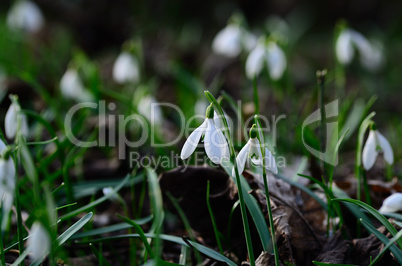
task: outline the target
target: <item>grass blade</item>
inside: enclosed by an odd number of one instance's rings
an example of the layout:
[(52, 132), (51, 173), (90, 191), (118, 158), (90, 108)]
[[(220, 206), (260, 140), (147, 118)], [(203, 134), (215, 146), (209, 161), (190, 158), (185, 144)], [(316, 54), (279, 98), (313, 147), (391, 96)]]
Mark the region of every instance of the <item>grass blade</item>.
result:
[[(369, 205), (363, 202), (357, 200), (351, 199), (344, 198), (340, 199), (333, 199), (334, 201), (338, 201), (349, 202), (354, 204), (366, 210), (384, 225), (389, 232), (394, 236), (398, 233), (394, 226), (381, 214), (375, 209)], [(402, 248), (402, 238), (401, 238), (397, 240), (398, 245)], [(362, 223), (365, 225), (368, 223)]]
[[(120, 224), (116, 224), (109, 226), (99, 228), (84, 232), (78, 233), (71, 237), (70, 239), (77, 239), (86, 237), (99, 235), (107, 233), (113, 232), (130, 228), (132, 228), (132, 225), (127, 223), (118, 223)], [(152, 216), (148, 216), (143, 218), (135, 220), (131, 220), (134, 222), (138, 225), (142, 225), (152, 220)]]
[[(389, 248), (393, 254), (394, 254), (398, 261), (402, 264), (402, 251), (395, 245), (393, 245), (393, 242), (397, 240), (397, 236), (399, 239), (402, 234), (400, 234), (402, 231), (396, 234), (392, 242), (383, 234), (380, 232), (373, 226), (369, 224), (365, 221), (361, 219), (360, 218), (361, 223), (367, 228), (367, 230), (374, 234), (374, 235), (386, 245), (387, 249)], [(380, 257), (384, 253), (386, 249), (384, 248), (382, 252), (380, 252), (380, 253), (370, 265), (372, 265), (378, 261)]]
[(132, 226), (136, 231), (142, 241), (147, 252), (151, 258), (154, 258), (155, 256), (152, 249), (147, 240), (141, 227), (133, 221), (128, 218), (122, 216), (118, 214), (117, 215), (118, 217), (124, 221)]
[(99, 265), (107, 265), (107, 266), (111, 265), (103, 256), (95, 247), (91, 242), (89, 245), (96, 258), (98, 259), (99, 263)]
[[(223, 262), (231, 266), (236, 266), (237, 264), (228, 258), (224, 256), (218, 252), (195, 242), (190, 240), (186, 240), (201, 253), (220, 262)], [(137, 234), (128, 234), (126, 235), (122, 235), (111, 237), (101, 238), (97, 239), (93, 239), (89, 241), (81, 241), (77, 243), (87, 243), (91, 242), (94, 243), (99, 242), (116, 240), (134, 237), (138, 238), (141, 235)], [(161, 234), (158, 236), (162, 240), (168, 241), (189, 247), (188, 244), (181, 238), (176, 236)], [(157, 236), (153, 234), (145, 233), (145, 238), (156, 238)]]
[[(375, 265), (385, 252), (386, 251), (391, 248), (394, 247), (396, 248), (395, 252), (393, 251), (391, 250), (399, 262), (400, 263), (402, 264), (402, 251), (394, 246), (394, 242), (400, 238), (402, 237), (402, 230), (400, 231), (399, 231), (397, 235), (392, 238), (386, 243), (384, 242), (386, 245), (381, 251), (378, 255), (372, 262), (370, 265)], [(400, 254), (395, 254), (396, 251), (398, 253)]]
[(91, 212), (87, 214), (78, 221), (75, 223), (59, 236), (56, 240), (57, 241), (59, 246), (60, 246), (65, 243), (68, 239), (70, 239), (72, 235), (73, 235), (82, 228), (85, 224), (89, 222), (93, 215), (93, 213)]
[(63, 221), (68, 219), (82, 212), (94, 207), (95, 206), (109, 199), (115, 195), (121, 188), (125, 186), (128, 181), (130, 180), (131, 176), (132, 175), (127, 175), (122, 181), (121, 183), (114, 188), (112, 192), (107, 194), (96, 200), (82, 207), (75, 210), (60, 217), (60, 220)]

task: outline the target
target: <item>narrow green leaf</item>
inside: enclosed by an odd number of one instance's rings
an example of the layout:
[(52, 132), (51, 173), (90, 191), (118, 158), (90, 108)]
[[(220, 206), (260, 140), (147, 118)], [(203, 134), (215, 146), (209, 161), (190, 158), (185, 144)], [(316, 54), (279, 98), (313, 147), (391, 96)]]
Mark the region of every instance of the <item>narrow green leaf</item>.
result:
[[(120, 224), (116, 224), (109, 226), (99, 228), (84, 232), (78, 233), (72, 236), (70, 239), (77, 239), (86, 237), (99, 235), (117, 231), (122, 230), (124, 230), (132, 227), (133, 226), (127, 223), (118, 223)], [(148, 216), (143, 218), (134, 220), (132, 221), (139, 225), (142, 225), (152, 220), (152, 216)]]
[[(270, 235), (267, 224), (266, 224), (264, 216), (256, 200), (253, 196), (248, 193), (251, 189), (249, 185), (242, 175), (240, 175), (242, 186), (243, 193), (245, 202), (248, 209), (254, 222), (260, 237), (261, 242), (264, 250), (272, 253), (272, 244)], [(233, 165), (228, 162), (226, 163), (222, 163), (221, 167), (222, 166), (229, 176), (231, 176)]]
[[(397, 246), (393, 244), (397, 239), (401, 237), (402, 234), (399, 235), (402, 231), (396, 234), (394, 238), (392, 238), (392, 243), (385, 235), (380, 232), (373, 226), (367, 223), (364, 220), (360, 219), (361, 223), (367, 228), (367, 230), (374, 234), (374, 235), (386, 245), (387, 249), (389, 248), (393, 254), (394, 254), (396, 259), (402, 264), (402, 252)], [(370, 265), (374, 265), (379, 260), (383, 253), (382, 251)], [(384, 248), (384, 253), (386, 249)]]
[[(200, 252), (205, 255), (218, 261), (226, 263), (231, 266), (236, 266), (237, 264), (232, 261), (218, 252), (195, 242), (190, 240), (187, 241)], [(127, 235), (122, 235), (110, 237), (101, 238), (97, 239), (93, 239), (89, 241), (81, 241), (77, 243), (87, 243), (91, 242), (94, 243), (99, 242), (116, 240), (134, 237), (139, 239), (140, 235), (138, 234), (125, 234)], [(170, 235), (160, 234), (158, 237), (163, 240), (172, 242), (189, 247), (188, 245), (182, 238)], [(144, 233), (145, 237), (150, 238), (156, 238), (157, 236), (154, 234)]]
[[(390, 233), (394, 236), (398, 233), (394, 226), (381, 214), (375, 209), (369, 205), (363, 202), (357, 200), (344, 198), (342, 199), (333, 199), (334, 201), (338, 201), (349, 202), (359, 206), (360, 207), (366, 210), (384, 225)], [(398, 245), (402, 248), (402, 238), (397, 240)], [(365, 225), (369, 223), (363, 223)]]
[(98, 259), (99, 263), (99, 265), (107, 265), (107, 266), (111, 265), (104, 257), (95, 247), (91, 242), (89, 245), (96, 258)]
[[(159, 185), (158, 179), (155, 171), (148, 167), (145, 168), (148, 179), (149, 189), (149, 195), (153, 217), (154, 219), (150, 232), (155, 233), (156, 236), (160, 234), (164, 216), (163, 204), (161, 191)], [(156, 237), (154, 243), (155, 253), (155, 258), (158, 260), (160, 257), (161, 248), (161, 244), (160, 239)]]
[(141, 227), (137, 224), (128, 218), (124, 217), (120, 215), (117, 215), (118, 217), (124, 221), (129, 224), (134, 228), (141, 239), (147, 252), (151, 258), (155, 258), (154, 252), (153, 251), (147, 240)]
[(103, 202), (109, 199), (115, 195), (121, 188), (125, 186), (128, 181), (129, 181), (131, 177), (132, 176), (128, 175), (121, 181), (121, 183), (114, 188), (112, 192), (107, 194), (100, 198), (82, 207), (75, 210), (60, 217), (60, 220), (63, 221), (72, 217), (84, 211), (94, 207)]
[[(386, 245), (372, 262), (370, 265), (375, 265), (385, 252), (393, 246), (395, 247), (394, 244), (395, 241), (402, 237), (402, 230), (400, 231), (399, 231), (397, 235), (392, 238), (386, 243), (384, 242)], [(397, 249), (400, 254), (398, 255), (394, 254), (395, 256), (402, 265), (402, 251), (399, 249)]]
[(57, 241), (59, 246), (63, 245), (68, 239), (69, 239), (87, 223), (89, 222), (93, 215), (93, 213), (91, 212), (87, 214), (75, 223), (59, 236), (56, 240)]

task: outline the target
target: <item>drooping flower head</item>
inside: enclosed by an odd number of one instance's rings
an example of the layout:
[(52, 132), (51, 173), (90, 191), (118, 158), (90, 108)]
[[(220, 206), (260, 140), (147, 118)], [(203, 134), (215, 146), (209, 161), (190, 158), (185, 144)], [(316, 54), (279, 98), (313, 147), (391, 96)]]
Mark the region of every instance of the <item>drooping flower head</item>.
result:
[(5, 133), (7, 137), (7, 138), (12, 139), (16, 136), (17, 132), (20, 132), (23, 136), (27, 137), (29, 132), (28, 131), (28, 125), (26, 115), (21, 112), (21, 108), (17, 100), (16, 96), (9, 96), (12, 101), (12, 102), (6, 114), (5, 119)]
[(271, 40), (266, 40), (265, 37), (261, 37), (256, 47), (252, 50), (247, 58), (245, 67), (247, 78), (252, 79), (260, 74), (263, 69), (265, 64), (268, 70), (270, 76), (272, 80), (277, 80), (281, 78), (285, 70), (287, 65), (286, 58), (285, 54), (275, 41)]
[(32, 33), (39, 31), (43, 27), (44, 19), (41, 11), (35, 3), (31, 1), (22, 0), (16, 2), (9, 11), (7, 15), (7, 24), (9, 28), (21, 30)]
[[(250, 138), (244, 147), (240, 151), (236, 158), (237, 168), (240, 175), (244, 170), (247, 159), (248, 159), (256, 166), (263, 166), (263, 156), (261, 152), (261, 146), (259, 141), (257, 137), (258, 131), (254, 124), (250, 130)], [(278, 172), (276, 163), (275, 159), (270, 151), (265, 147), (265, 157), (264, 155), (265, 162), (265, 166), (266, 170), (270, 171), (275, 174)], [(232, 174), (235, 177), (235, 171), (233, 167)]]
[(385, 161), (389, 164), (393, 164), (394, 158), (393, 152), (390, 144), (386, 138), (379, 132), (374, 124), (372, 124), (371, 127), (368, 138), (364, 146), (363, 150), (362, 159), (363, 167), (367, 170), (372, 168), (378, 155), (379, 151), (382, 151), (384, 156)]
[(371, 42), (365, 38), (362, 34), (354, 30), (349, 28), (344, 28), (340, 33), (336, 41), (335, 50), (338, 61), (342, 64), (345, 65), (349, 64), (353, 60), (355, 52), (355, 48), (359, 52), (361, 64), (367, 69), (371, 71), (376, 71), (382, 66), (384, 58), (383, 54), (382, 47), (379, 43), (375, 42)]
[(187, 159), (195, 150), (203, 135), (204, 137), (204, 147), (207, 155), (211, 160), (214, 164), (220, 164), (224, 160), (228, 160), (230, 155), (229, 150), (228, 144), (225, 137), (220, 129), (216, 127), (213, 117), (214, 115), (214, 110), (211, 104), (206, 111), (206, 117), (204, 121), (197, 129), (192, 132), (186, 141), (182, 149), (181, 154), (181, 159)]
[(160, 107), (161, 104), (152, 96), (150, 95), (143, 95), (138, 103), (137, 108), (138, 113), (142, 115), (153, 125), (162, 125), (163, 115), (162, 111)]
[(34, 261), (42, 260), (47, 254), (49, 254), (51, 246), (51, 239), (49, 233), (40, 222), (36, 221), (32, 226), (31, 229), (31, 233), (27, 243), (29, 251), (31, 256)]
[(67, 99), (71, 99), (80, 102), (92, 101), (93, 100), (93, 96), (92, 95), (84, 86), (77, 70), (76, 69), (71, 67), (72, 68), (67, 69), (62, 78), (61, 77), (60, 86), (61, 94)]
[(121, 52), (119, 56), (117, 58), (114, 64), (113, 69), (113, 77), (116, 82), (121, 84), (126, 83), (137, 83), (140, 77), (140, 69), (138, 60), (130, 53), (128, 52)]
[(9, 213), (11, 209), (13, 203), (15, 187), (15, 176), (16, 174), (14, 161), (8, 153), (7, 151), (7, 147), (4, 142), (0, 139), (0, 155), (1, 153), (0, 162), (0, 200), (2, 208), (2, 229), (6, 228), (8, 221)]
[(225, 56), (231, 58), (237, 57), (243, 50), (247, 52), (254, 48), (256, 44), (256, 39), (254, 35), (246, 30), (242, 25), (244, 20), (242, 16), (238, 14), (233, 14), (229, 20), (228, 25), (219, 32), (215, 37), (212, 44), (212, 50), (217, 54)]
[(395, 193), (391, 195), (384, 200), (382, 205), (380, 209), (379, 210), (380, 213), (391, 213), (395, 212), (402, 211), (402, 193)]

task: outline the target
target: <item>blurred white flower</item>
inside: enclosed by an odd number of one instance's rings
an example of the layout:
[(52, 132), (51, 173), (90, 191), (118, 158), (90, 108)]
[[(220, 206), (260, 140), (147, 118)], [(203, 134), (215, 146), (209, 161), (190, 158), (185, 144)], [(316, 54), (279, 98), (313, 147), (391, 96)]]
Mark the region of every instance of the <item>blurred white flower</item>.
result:
[(362, 159), (363, 167), (367, 170), (371, 169), (374, 164), (376, 159), (378, 155), (379, 150), (383, 152), (385, 161), (389, 164), (393, 164), (394, 157), (392, 149), (390, 144), (386, 138), (376, 129), (371, 129), (367, 140), (363, 149)]
[[(114, 193), (114, 189), (111, 187), (104, 187), (102, 190), (103, 194), (106, 196), (112, 193)], [(114, 194), (109, 198), (114, 201), (118, 201), (119, 199), (117, 195), (118, 194)]]
[[(13, 202), (15, 186), (15, 165), (13, 159), (10, 157), (6, 159), (2, 157), (0, 160), (0, 200), (2, 208), (3, 217), (2, 222), (2, 229), (5, 229), (8, 222), (9, 213), (11, 209)], [(6, 146), (4, 142), (0, 140), (0, 153), (2, 153), (6, 150)]]
[(140, 70), (138, 60), (131, 54), (127, 52), (122, 52), (117, 58), (114, 64), (113, 69), (113, 77), (115, 81), (122, 84), (123, 83), (130, 82), (134, 83), (138, 81), (140, 76)]
[(385, 199), (380, 209), (379, 210), (380, 213), (391, 213), (395, 212), (402, 211), (402, 193), (394, 193)]
[(229, 149), (228, 144), (225, 137), (220, 129), (216, 127), (213, 117), (214, 114), (213, 107), (209, 106), (206, 112), (206, 117), (203, 123), (195, 130), (190, 134), (182, 148), (181, 155), (181, 160), (187, 159), (195, 150), (203, 135), (204, 137), (204, 147), (207, 155), (211, 160), (214, 164), (220, 164), (224, 160), (229, 160)]
[(239, 55), (242, 50), (249, 51), (255, 47), (257, 40), (255, 36), (243, 28), (235, 24), (229, 24), (216, 35), (213, 41), (212, 46), (214, 53), (226, 56), (226, 57), (233, 58)]
[(50, 236), (48, 232), (39, 221), (35, 221), (31, 228), (31, 232), (30, 237), (27, 242), (29, 252), (30, 251), (31, 258), (35, 261), (41, 260), (48, 254), (49, 254), (51, 246), (51, 241)]
[[(250, 131), (250, 138), (244, 147), (240, 151), (236, 158), (237, 167), (239, 172), (239, 175), (243, 173), (247, 159), (249, 158), (254, 165), (259, 166), (263, 166), (263, 156), (262, 156), (260, 143), (257, 137), (257, 130), (253, 127)], [(274, 157), (270, 151), (265, 147), (265, 166), (266, 170), (270, 171), (275, 174), (279, 173), (278, 172), (276, 162)], [(233, 167), (232, 174), (235, 177), (235, 171)]]
[[(197, 100), (196, 105), (195, 103), (194, 111), (196, 115), (203, 114), (208, 107), (209, 106), (209, 102), (203, 98), (206, 98), (204, 97), (200, 98), (202, 99)], [(199, 115), (202, 116), (204, 115)]]
[(75, 100), (79, 102), (93, 101), (93, 96), (87, 90), (84, 86), (78, 73), (75, 69), (71, 68), (69, 68), (64, 74), (60, 82), (60, 86), (61, 94), (67, 99), (71, 99)]
[(148, 95), (142, 97), (138, 104), (137, 109), (139, 114), (143, 115), (152, 125), (161, 125), (163, 120), (162, 110), (161, 110), (159, 102), (152, 96)]
[(18, 1), (12, 6), (7, 15), (7, 24), (9, 28), (14, 29), (23, 30), (31, 33), (36, 32), (42, 28), (44, 23), (44, 18), (40, 9), (34, 2), (22, 0), (23, 1)]
[(264, 66), (264, 62), (266, 65), (271, 79), (276, 80), (281, 78), (285, 70), (287, 65), (285, 53), (283, 51), (276, 43), (277, 42), (269, 41), (266, 43), (262, 37), (257, 45), (251, 52), (247, 58), (245, 70), (246, 70), (246, 74), (249, 79), (252, 79), (260, 74)]
[(344, 29), (340, 34), (337, 39), (336, 43), (336, 47), (335, 47), (338, 60), (341, 64), (349, 64), (352, 60), (354, 56), (354, 51), (352, 41), (352, 35), (349, 29)]
[(19, 105), (15, 102), (12, 102), (6, 114), (5, 119), (5, 131), (7, 138), (11, 139), (14, 138), (17, 132), (17, 129), (19, 129), (21, 134), (26, 137), (28, 136), (28, 126), (27, 119), (25, 115), (26, 114), (21, 113), (21, 109)]
[(337, 58), (340, 63), (345, 65), (349, 64), (352, 60), (354, 56), (355, 52), (355, 47), (358, 51), (360, 56), (360, 61), (363, 66), (370, 71), (374, 71), (378, 70), (381, 66), (384, 60), (383, 55), (382, 46), (378, 43), (374, 42), (370, 43), (362, 34), (352, 29), (344, 29), (339, 35), (337, 39), (335, 49)]

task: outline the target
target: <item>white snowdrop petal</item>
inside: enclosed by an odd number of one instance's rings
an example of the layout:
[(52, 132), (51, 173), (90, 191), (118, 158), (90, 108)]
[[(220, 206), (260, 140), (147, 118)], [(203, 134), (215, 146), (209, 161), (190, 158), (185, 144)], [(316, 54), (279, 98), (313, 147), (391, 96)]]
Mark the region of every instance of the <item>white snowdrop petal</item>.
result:
[(181, 151), (181, 158), (182, 160), (186, 159), (193, 153), (206, 129), (207, 125), (207, 119), (205, 119), (203, 123), (195, 130), (193, 131), (187, 139)]
[(72, 99), (80, 102), (89, 101), (93, 100), (93, 96), (86, 90), (77, 71), (75, 69), (69, 68), (65, 73), (62, 78), (60, 82), (60, 87), (61, 93), (64, 97), (68, 99)]
[(394, 156), (392, 148), (390, 144), (386, 138), (377, 130), (376, 132), (378, 139), (378, 144), (382, 150), (384, 155), (384, 158), (388, 164), (393, 164), (394, 158)]
[(198, 115), (205, 115), (205, 111), (208, 107), (209, 106), (209, 102), (203, 99), (202, 100), (198, 100), (195, 105), (194, 110), (195, 114)]
[(402, 193), (394, 193), (385, 199), (379, 211), (379, 212), (384, 213), (388, 213), (400, 211), (402, 210)]
[(138, 104), (137, 109), (140, 114), (147, 118), (147, 120), (151, 122), (150, 123), (154, 125), (158, 125), (162, 124), (162, 111), (159, 104), (153, 96), (147, 95), (143, 97), (142, 97), (139, 103)]
[(246, 62), (245, 68), (246, 74), (249, 79), (253, 79), (256, 76), (262, 71), (263, 67), (265, 51), (265, 49), (262, 44), (258, 44), (251, 52), (248, 56)]
[(139, 67), (139, 62), (134, 56), (127, 52), (122, 52), (117, 58), (114, 64), (113, 69), (113, 77), (115, 81), (119, 83), (132, 82), (137, 82), (139, 79), (140, 74)]
[(275, 174), (279, 173), (278, 172), (278, 171), (275, 159), (271, 152), (266, 148), (265, 149), (265, 168)]
[(221, 154), (220, 163), (222, 163), (222, 160), (229, 161), (230, 156), (229, 147), (226, 139), (222, 131), (218, 128), (216, 128), (217, 139), (217, 143), (221, 150)]
[[(240, 175), (243, 173), (248, 156), (249, 152), (250, 144), (249, 145), (250, 139), (246, 144), (240, 151), (236, 158), (236, 161), (239, 174)], [(235, 171), (233, 167), (232, 174), (234, 178), (235, 176)]]
[(31, 236), (28, 240), (28, 247), (31, 253), (31, 255), (34, 261), (43, 259), (50, 251), (51, 243), (49, 234), (40, 222), (36, 222), (32, 225), (31, 232)]
[(336, 54), (338, 61), (342, 64), (349, 64), (352, 60), (354, 55), (354, 51), (352, 43), (352, 39), (351, 34), (349, 30), (345, 30), (340, 33), (340, 34), (336, 42)]
[(372, 130), (371, 129), (367, 140), (364, 146), (362, 155), (362, 159), (363, 167), (367, 170), (371, 169), (374, 164), (377, 157), (378, 153), (376, 149), (377, 145), (376, 140), (375, 131)]
[(213, 51), (217, 54), (223, 55), (231, 58), (235, 57), (239, 55), (241, 51), (241, 31), (239, 27), (233, 25), (229, 25), (221, 30), (215, 37), (213, 41), (212, 46)]
[(224, 144), (221, 141), (219, 134), (220, 131), (216, 128), (213, 119), (207, 119), (207, 128), (205, 133), (204, 142), (205, 150), (207, 155), (211, 160), (212, 162), (216, 164), (220, 164), (222, 157), (222, 149)]
[(383, 64), (384, 60), (383, 48), (380, 44), (376, 43), (370, 43), (371, 48), (370, 52), (360, 57), (361, 64), (368, 70), (374, 72), (381, 68)]
[(361, 56), (366, 57), (364, 56), (369, 56), (372, 51), (372, 49), (369, 41), (360, 33), (354, 30), (349, 30), (351, 38), (351, 40), (358, 50), (360, 55)]
[[(213, 117), (216, 128), (220, 129), (222, 132), (224, 129), (224, 125), (221, 121), (221, 118), (219, 114), (214, 111), (214, 117)], [(224, 118), (225, 118), (227, 123), (228, 123), (229, 128), (233, 127), (232, 126), (231, 119), (224, 111)]]
[(0, 138), (0, 153), (4, 150), (5, 150), (7, 146), (6, 145)]
[(252, 51), (256, 46), (258, 41), (257, 37), (253, 34), (246, 31), (244, 31), (243, 36), (243, 40), (242, 38), (244, 49), (248, 52)]
[(12, 7), (7, 16), (7, 24), (9, 28), (15, 29), (24, 30), (28, 32), (35, 32), (41, 29), (44, 23), (44, 19), (41, 11), (37, 5), (33, 2), (29, 1), (17, 1), (15, 5)]
[(6, 114), (5, 119), (5, 133), (7, 137), (7, 138), (11, 139), (15, 137), (17, 129), (17, 122), (16, 124), (17, 118), (17, 113), (18, 107), (15, 103), (11, 103), (11, 104)]
[(287, 66), (285, 53), (283, 51), (276, 43), (272, 42), (270, 42), (267, 46), (266, 61), (270, 76), (273, 80), (277, 80), (281, 78)]
[(250, 145), (249, 156), (251, 160), (254, 165), (261, 166), (263, 161), (263, 156), (262, 158), (260, 143), (258, 139), (256, 138), (251, 138), (249, 141)]
[(26, 137), (28, 137), (29, 132), (28, 128), (28, 124), (27, 119), (25, 114), (20, 114), (21, 124), (21, 129), (20, 127), (21, 133), (22, 135)]

